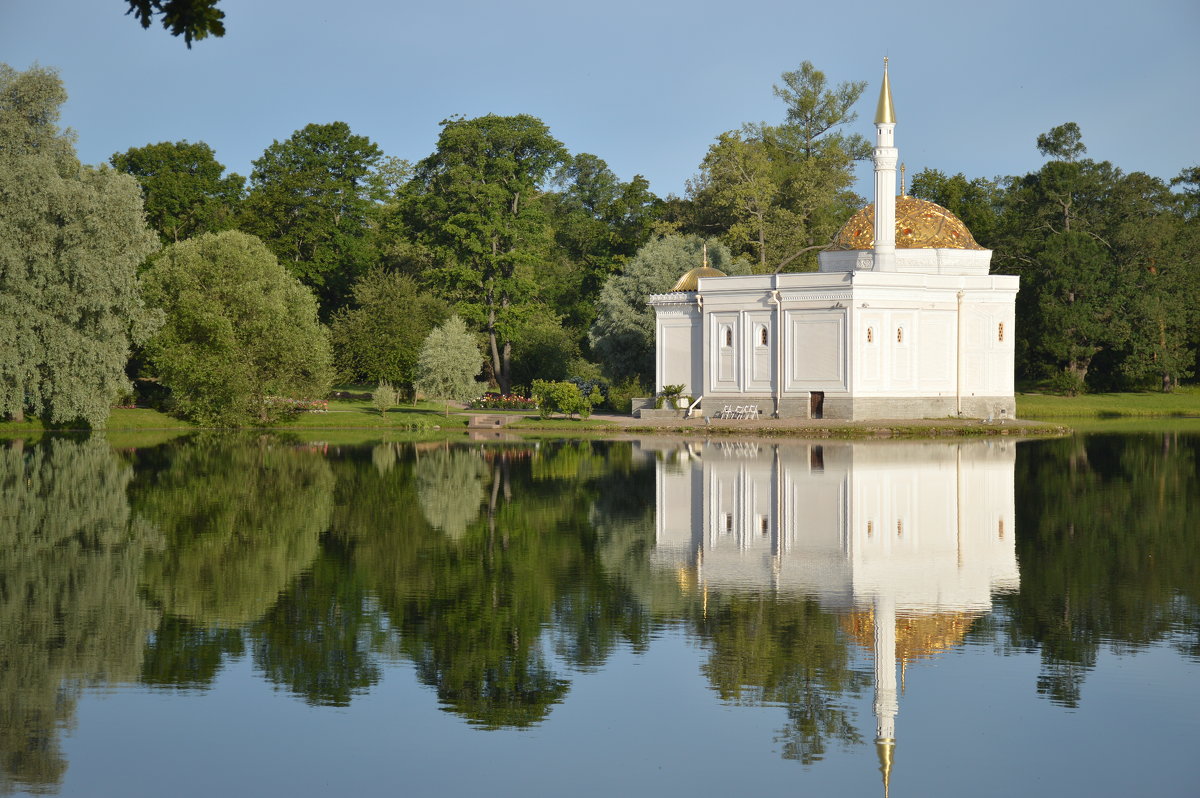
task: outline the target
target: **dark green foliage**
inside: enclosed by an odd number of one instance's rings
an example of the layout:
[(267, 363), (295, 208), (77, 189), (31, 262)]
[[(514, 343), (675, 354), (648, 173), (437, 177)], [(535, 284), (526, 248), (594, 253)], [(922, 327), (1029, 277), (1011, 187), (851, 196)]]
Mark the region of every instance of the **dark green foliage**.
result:
[(506, 117), (492, 115), (471, 119), (444, 120), (436, 151), (417, 165), (416, 176), (402, 199), (403, 212), (416, 239), (436, 254), (425, 279), (456, 306), (469, 324), (484, 333), (492, 375), (505, 394), (512, 385), (513, 340), (529, 305), (537, 305), (537, 272), (550, 250), (554, 236), (542, 198), (546, 183), (567, 159), (567, 152), (539, 119), (525, 115)]
[(417, 283), (411, 277), (374, 268), (352, 286), (353, 306), (343, 307), (334, 313), (331, 322), (331, 336), (336, 370), (341, 381), (369, 383), (386, 380), (406, 392), (411, 392), (421, 345), (432, 329), (445, 320), (448, 310), (443, 301), (419, 290)]
[(245, 179), (235, 173), (223, 177), (224, 166), (217, 161), (211, 148), (203, 142), (192, 143), (182, 141), (151, 144), (112, 155), (110, 161), (115, 168), (134, 177), (141, 186), (147, 221), (157, 231), (164, 245), (207, 232), (216, 232), (234, 227)]
[(1164, 182), (1141, 173), (1126, 174), (1108, 163), (1077, 158), (1084, 150), (1077, 126), (1064, 125), (1039, 138), (1039, 148), (1058, 157), (1036, 172), (1010, 181), (1001, 203), (994, 264), (1023, 278), (1018, 300), (1018, 367), (1026, 376), (1048, 378), (1052, 386), (1072, 393), (1092, 387), (1115, 388), (1153, 384), (1166, 390), (1191, 373), (1196, 358), (1196, 307), (1186, 299), (1200, 287), (1200, 255), (1187, 244), (1190, 233), (1184, 212), (1187, 197), (1173, 194)]
[(283, 142), (275, 141), (254, 164), (239, 228), (259, 236), (288, 270), (317, 294), (324, 318), (346, 301), (351, 286), (377, 259), (375, 228), (379, 202), (386, 198), (396, 167), (369, 138), (353, 134), (345, 122), (308, 125)]
[(189, 50), (193, 40), (201, 40), (211, 35), (218, 38), (224, 36), (225, 30), (223, 22), (224, 12), (216, 8), (220, 0), (126, 0), (129, 7), (125, 14), (135, 16), (143, 28), (149, 28), (155, 15), (160, 15), (162, 27), (174, 36), (183, 35)]

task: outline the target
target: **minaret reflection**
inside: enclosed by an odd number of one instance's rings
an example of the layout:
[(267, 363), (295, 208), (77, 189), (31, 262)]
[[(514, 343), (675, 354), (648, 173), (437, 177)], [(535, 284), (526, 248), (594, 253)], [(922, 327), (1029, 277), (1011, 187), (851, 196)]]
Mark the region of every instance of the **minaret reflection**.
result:
[(1014, 530), (1014, 475), (1016, 443), (1008, 440), (953, 444), (901, 442), (809, 445), (712, 442), (658, 447), (655, 564), (679, 571), (703, 590), (753, 590), (812, 597), (841, 617), (845, 632), (874, 653), (876, 740), (886, 792), (889, 785), (898, 706), (897, 667), (960, 643), (974, 619), (989, 611), (993, 594), (1018, 588)]

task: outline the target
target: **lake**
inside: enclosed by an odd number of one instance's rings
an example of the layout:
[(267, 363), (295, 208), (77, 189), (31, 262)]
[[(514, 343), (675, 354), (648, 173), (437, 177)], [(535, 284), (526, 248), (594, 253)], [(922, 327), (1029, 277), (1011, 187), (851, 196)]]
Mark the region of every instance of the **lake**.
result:
[(153, 446), (116, 448), (102, 438), (0, 441), (0, 794), (86, 796), (696, 795), (1097, 796), (1195, 796), (1194, 750), (1200, 730), (1200, 433), (1164, 430), (1033, 441), (806, 443), (682, 440), (321, 443), (288, 437), (200, 434)]

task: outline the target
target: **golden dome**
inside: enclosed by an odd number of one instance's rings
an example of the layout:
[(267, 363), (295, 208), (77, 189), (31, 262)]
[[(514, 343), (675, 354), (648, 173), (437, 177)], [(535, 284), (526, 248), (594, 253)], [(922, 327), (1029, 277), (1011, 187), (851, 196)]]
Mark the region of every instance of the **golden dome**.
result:
[[(921, 616), (901, 616), (896, 619), (896, 654), (900, 659), (910, 661), (930, 657), (960, 644), (978, 614), (967, 612), (952, 612)], [(862, 647), (872, 650), (874, 643), (874, 610), (861, 610), (841, 618), (842, 629)]]
[[(897, 249), (950, 248), (957, 249), (982, 250), (962, 221), (942, 206), (910, 196), (898, 196), (896, 200), (896, 224), (895, 245)], [(874, 203), (859, 210), (838, 232), (831, 250), (868, 250), (874, 247)]]
[(698, 280), (701, 278), (714, 277), (724, 277), (726, 274), (717, 269), (706, 266), (700, 266), (690, 270), (682, 276), (671, 290), (671, 292), (689, 292), (698, 290)]

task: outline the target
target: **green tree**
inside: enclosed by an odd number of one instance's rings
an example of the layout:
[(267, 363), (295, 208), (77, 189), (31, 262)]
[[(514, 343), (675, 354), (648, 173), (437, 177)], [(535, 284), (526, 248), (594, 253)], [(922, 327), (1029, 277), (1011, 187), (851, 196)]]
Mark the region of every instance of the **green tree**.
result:
[(237, 208), (242, 197), (244, 178), (237, 174), (223, 175), (225, 167), (217, 161), (211, 148), (203, 142), (191, 143), (186, 141), (162, 142), (111, 155), (110, 162), (118, 170), (134, 177), (141, 185), (147, 221), (158, 233), (163, 243), (171, 243), (207, 232), (216, 232), (234, 227)]
[(826, 247), (849, 213), (862, 202), (851, 190), (854, 162), (869, 157), (871, 150), (865, 138), (838, 130), (858, 118), (851, 108), (865, 90), (866, 82), (843, 82), (831, 88), (824, 73), (805, 60), (797, 70), (782, 73), (783, 86), (775, 85), (775, 93), (787, 106), (786, 120), (780, 125), (746, 124), (741, 130), (722, 133), (706, 155), (698, 178), (689, 184), (689, 193), (697, 210), (693, 224), (707, 235), (719, 233), (735, 254), (748, 254), (756, 261), (755, 272), (804, 271), (816, 269), (816, 250)]
[(568, 158), (565, 150), (539, 119), (525, 115), (507, 117), (492, 115), (471, 119), (445, 119), (435, 152), (419, 163), (403, 204), (413, 234), (436, 254), (435, 264), (424, 275), (474, 327), (485, 333), (492, 376), (506, 394), (511, 388), (512, 343), (523, 307), (537, 302), (534, 274), (547, 257), (553, 238), (543, 197), (543, 187)]
[(166, 311), (167, 324), (146, 346), (147, 355), (163, 384), (170, 388), (180, 413), (205, 425), (237, 426), (246, 423), (267, 423), (287, 413), (286, 398), (324, 397), (331, 383), (331, 354), (327, 331), (317, 320), (316, 303), (309, 290), (285, 271), (259, 239), (241, 232), (227, 231), (186, 240), (165, 249), (144, 275), (147, 302)]
[(464, 322), (457, 316), (453, 316), (428, 334), (421, 348), (416, 370), (415, 390), (429, 397), (447, 400), (468, 401), (479, 394), (479, 384), (475, 379), (480, 370), (481, 360), (479, 349), (474, 337), (469, 333)]
[(715, 241), (705, 242), (697, 236), (668, 235), (648, 242), (624, 268), (620, 274), (614, 275), (606, 282), (597, 301), (598, 315), (589, 335), (593, 351), (600, 360), (607, 375), (614, 380), (622, 380), (634, 375), (647, 383), (653, 383), (654, 371), (655, 323), (653, 310), (645, 304), (648, 296), (669, 291), (684, 273), (702, 264), (702, 250), (706, 243), (710, 265), (728, 274), (746, 273), (745, 263), (734, 260), (725, 246)]
[(1186, 216), (1186, 198), (1172, 193), (1166, 183), (1143, 173), (1133, 173), (1124, 177), (1116, 186), (1110, 201), (1121, 208), (1111, 235), (1115, 259), (1125, 269), (1130, 287), (1127, 307), (1129, 335), (1124, 347), (1118, 353), (1120, 374), (1137, 386), (1153, 382), (1165, 392), (1171, 391), (1182, 379), (1193, 375), (1197, 354), (1196, 324), (1200, 317), (1194, 298), (1200, 290), (1200, 254), (1195, 247), (1199, 241)]
[(1056, 126), (1046, 133), (1038, 135), (1036, 142), (1038, 150), (1041, 154), (1058, 160), (1073, 161), (1086, 152), (1086, 147), (1083, 143), (1081, 131), (1077, 123), (1067, 122), (1062, 125)]
[(375, 232), (379, 207), (404, 167), (385, 157), (377, 145), (365, 136), (355, 135), (344, 121), (327, 124), (309, 124), (284, 141), (274, 141), (254, 165), (239, 227), (262, 238), (287, 269), (318, 295), (324, 318), (342, 304), (353, 282), (377, 260)]
[(218, 38), (224, 36), (224, 12), (216, 8), (220, 0), (126, 0), (129, 7), (125, 15), (134, 15), (143, 28), (149, 28), (156, 14), (160, 16), (162, 27), (174, 36), (183, 35), (189, 50), (193, 40), (201, 40), (211, 35)]
[[(586, 332), (595, 317), (595, 297), (608, 276), (620, 269), (650, 237), (662, 203), (649, 189), (649, 182), (639, 174), (628, 182), (621, 181), (602, 159), (587, 152), (572, 156), (558, 175), (560, 190), (546, 194), (556, 247), (552, 257), (536, 272), (540, 293), (546, 303), (564, 317), (555, 325), (576, 339), (576, 347), (586, 342)], [(529, 379), (514, 375), (514, 382), (527, 384)], [(514, 361), (519, 356), (514, 347)]]
[(58, 130), (59, 107), (67, 98), (56, 72), (37, 67), (22, 73), (0, 63), (0, 342), (0, 414), (20, 419), (29, 411), (57, 424), (81, 419), (98, 428), (106, 425), (111, 403), (130, 387), (124, 371), (131, 344), (139, 343), (156, 327), (158, 316), (145, 310), (138, 291), (136, 268), (158, 245), (143, 219), (140, 193), (134, 180), (107, 168), (82, 167), (75, 155), (70, 135)]
[(1106, 204), (1121, 174), (1107, 162), (1055, 160), (1048, 161), (1039, 171), (1010, 181), (1004, 198), (1001, 234), (994, 261), (1000, 270), (1022, 276), (1022, 287), (1017, 300), (1018, 328), (1024, 332), (1018, 342), (1018, 369), (1030, 377), (1049, 377), (1054, 384), (1070, 392), (1082, 391), (1094, 357), (1100, 352), (1123, 343), (1128, 334), (1119, 307), (1127, 295), (1123, 275), (1112, 260)]
[(335, 365), (340, 379), (349, 382), (372, 382), (386, 380), (410, 393), (420, 346), (433, 327), (445, 319), (447, 311), (444, 301), (420, 290), (415, 280), (405, 275), (380, 269), (372, 269), (355, 283), (351, 290), (354, 306), (337, 309), (331, 320), (331, 334)]
[(968, 179), (961, 173), (948, 177), (938, 170), (927, 168), (913, 175), (910, 192), (913, 196), (941, 205), (955, 214), (966, 226), (978, 243), (991, 249), (996, 244), (1004, 199), (1004, 190), (999, 181), (982, 178)]

